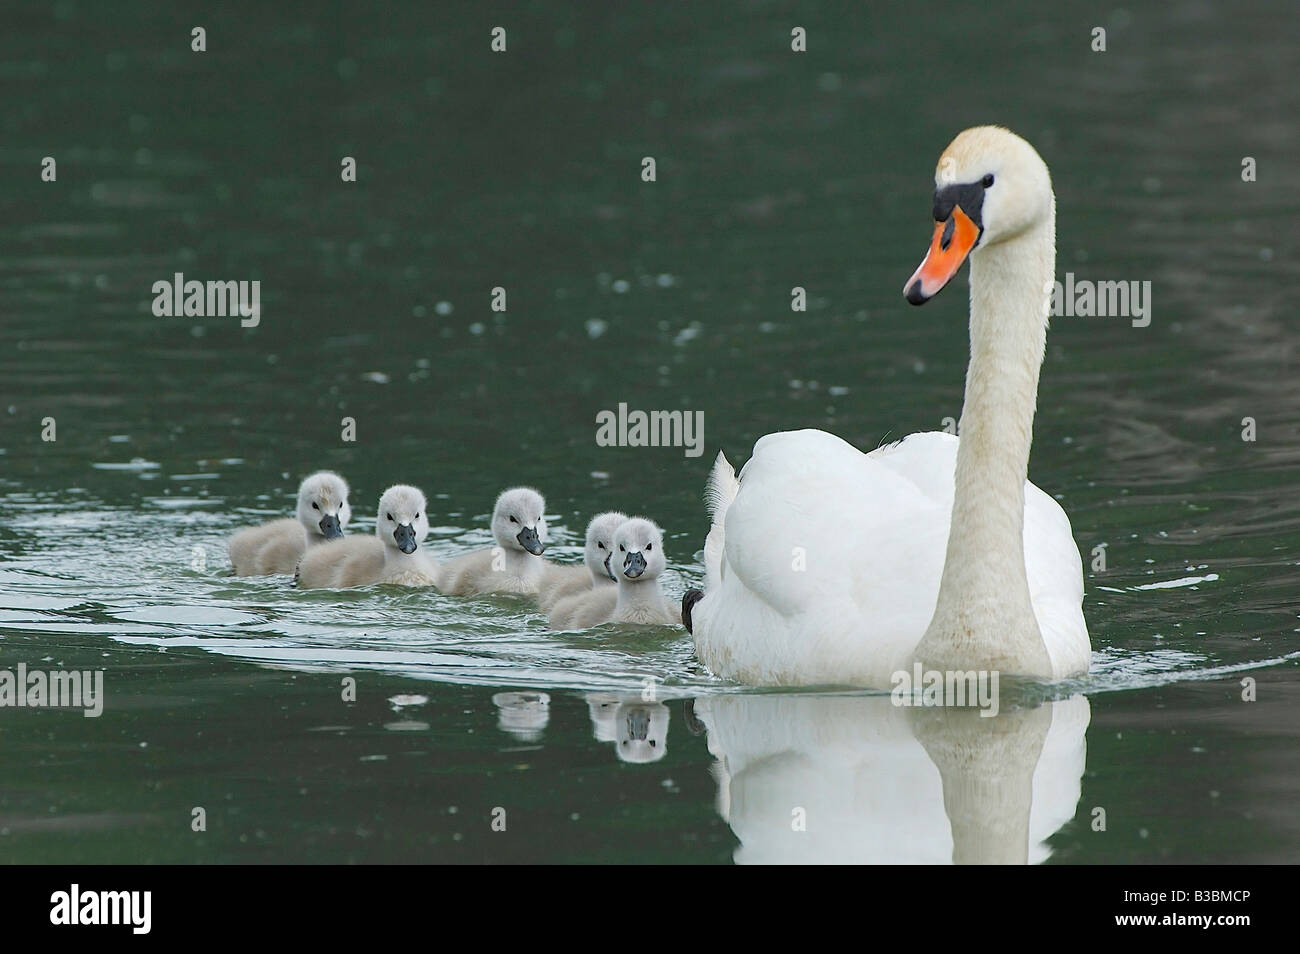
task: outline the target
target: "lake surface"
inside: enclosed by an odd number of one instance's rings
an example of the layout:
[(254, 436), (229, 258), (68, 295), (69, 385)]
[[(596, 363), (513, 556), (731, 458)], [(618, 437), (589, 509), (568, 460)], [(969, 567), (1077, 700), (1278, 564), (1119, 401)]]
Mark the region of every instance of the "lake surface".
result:
[[(1273, 3), (1246, 1), (1094, 13), (1084, 4), (969, 6), (720, 4), (617, 9), (535, 2), (505, 13), (452, 6), (288, 12), (65, 2), (8, 14), (0, 38), (0, 347), (0, 667), (104, 669), (105, 713), (0, 708), (0, 859), (8, 862), (765, 861), (1295, 862), (1300, 855), (1300, 377), (1297, 373), (1297, 97), (1293, 48)], [(414, 482), (428, 493), (434, 552), (445, 557), (482, 545), (496, 492), (526, 482), (547, 494), (555, 558), (578, 560), (587, 517), (611, 507), (646, 514), (665, 527), (673, 598), (702, 578), (704, 477), (719, 448), (739, 465), (767, 431), (821, 426), (866, 449), (959, 415), (967, 350), (965, 278), (921, 311), (906, 306), (900, 290), (928, 246), (933, 162), (958, 130), (987, 121), (1009, 125), (1036, 145), (1054, 174), (1060, 277), (1152, 282), (1152, 320), (1056, 318), (1049, 334), (1029, 476), (1065, 506), (1084, 560), (1094, 672), (1065, 686), (1013, 688), (998, 719), (898, 709), (880, 694), (743, 690), (705, 672), (682, 630), (552, 634), (527, 600), (457, 598), (385, 587), (338, 593), (296, 591), (285, 578), (233, 579), (224, 542), (235, 528), (290, 513), (299, 478), (328, 466), (352, 483), (355, 532), (371, 532), (377, 495), (391, 482)], [(151, 286), (174, 275), (262, 282), (261, 320), (155, 317)], [(704, 451), (597, 446), (595, 415), (619, 406), (704, 412)], [(808, 53), (790, 52), (791, 27), (808, 29)], [(207, 27), (207, 52), (190, 51), (193, 26)], [(340, 181), (342, 157), (356, 157), (357, 182)], [(1092, 27), (1107, 28), (1107, 52), (1090, 50)], [(489, 50), (495, 25), (507, 28), (507, 52)], [(807, 312), (791, 311), (792, 287), (807, 289)], [(40, 181), (43, 157), (57, 159), (57, 181)], [(657, 182), (641, 181), (644, 156), (656, 158)]]

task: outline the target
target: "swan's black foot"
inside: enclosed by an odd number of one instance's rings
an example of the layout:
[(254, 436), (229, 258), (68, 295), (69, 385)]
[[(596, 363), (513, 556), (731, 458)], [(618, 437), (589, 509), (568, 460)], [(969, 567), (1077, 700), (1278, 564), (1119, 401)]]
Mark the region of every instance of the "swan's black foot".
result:
[(695, 604), (703, 598), (704, 594), (702, 590), (693, 588), (686, 591), (683, 596), (681, 611), (682, 621), (687, 631), (693, 633), (692, 616), (692, 610)]
[(694, 709), (694, 699), (685, 699), (683, 705), (683, 713), (684, 721), (688, 730), (694, 737), (702, 734), (706, 731), (706, 727), (702, 721), (696, 716)]

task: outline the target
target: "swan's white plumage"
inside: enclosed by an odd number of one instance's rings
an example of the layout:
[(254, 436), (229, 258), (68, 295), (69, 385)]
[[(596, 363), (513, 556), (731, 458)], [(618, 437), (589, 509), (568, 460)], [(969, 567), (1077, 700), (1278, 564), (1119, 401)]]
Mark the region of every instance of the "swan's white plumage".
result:
[(717, 456), (705, 489), (705, 502), (712, 521), (703, 552), (706, 571), (706, 587), (711, 593), (721, 585), (721, 571), (723, 566), (722, 553), (725, 542), (725, 515), (739, 490), (739, 484), (733, 469), (721, 450)]
[(942, 288), (970, 256), (970, 358), (958, 438), (924, 433), (865, 455), (833, 435), (811, 430), (772, 434), (760, 439), (736, 486), (723, 457), (715, 465), (707, 493), (715, 516), (705, 547), (706, 591), (691, 610), (696, 648), (700, 660), (717, 674), (758, 684), (852, 684), (888, 688), (892, 674), (919, 660), (931, 670), (980, 669), (1053, 680), (1087, 671), (1091, 651), (1082, 610), (1082, 568), (1068, 520), (1058, 504), (1027, 481), (1037, 390), (1044, 349), (1055, 258), (1055, 200), (1047, 167), (1029, 143), (1002, 127), (975, 127), (954, 138), (935, 169), (935, 224), (930, 252), (904, 289), (908, 302), (922, 304)]
[[(706, 543), (706, 576), (720, 580), (719, 599), (703, 599), (693, 610), (697, 650), (708, 668), (741, 681), (762, 684), (846, 684), (888, 687), (893, 672), (911, 667), (912, 653), (934, 612), (947, 541), (958, 438), (937, 432), (915, 434), (867, 455), (823, 430), (772, 433), (760, 439), (740, 476), (738, 492), (722, 517), (724, 543), (718, 560), (711, 561)], [(1054, 665), (1068, 672), (1088, 662), (1079, 659), (1077, 634), (1082, 627), (1082, 568), (1066, 515), (1054, 499), (1027, 483), (1024, 534), (1027, 571), (1034, 610)]]

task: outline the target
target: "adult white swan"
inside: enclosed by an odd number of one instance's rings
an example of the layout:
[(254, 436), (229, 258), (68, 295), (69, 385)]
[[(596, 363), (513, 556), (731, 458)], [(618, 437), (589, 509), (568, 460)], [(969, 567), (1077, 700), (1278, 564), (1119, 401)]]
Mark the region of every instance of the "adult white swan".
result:
[(919, 661), (929, 670), (990, 670), (1052, 680), (1087, 671), (1091, 651), (1082, 610), (1082, 567), (1067, 517), (1057, 502), (1025, 480), (1055, 262), (1055, 203), (1047, 167), (1029, 143), (1002, 127), (976, 127), (960, 133), (941, 156), (936, 172), (934, 241), (903, 292), (917, 306), (939, 292), (970, 255), (970, 360), (958, 437), (922, 432), (866, 455), (828, 432), (809, 430), (769, 434), (758, 441), (738, 480), (720, 453), (707, 491), (714, 522), (705, 544), (706, 591), (689, 591), (682, 604), (701, 661), (718, 675), (757, 685), (845, 684), (889, 688), (892, 674)]

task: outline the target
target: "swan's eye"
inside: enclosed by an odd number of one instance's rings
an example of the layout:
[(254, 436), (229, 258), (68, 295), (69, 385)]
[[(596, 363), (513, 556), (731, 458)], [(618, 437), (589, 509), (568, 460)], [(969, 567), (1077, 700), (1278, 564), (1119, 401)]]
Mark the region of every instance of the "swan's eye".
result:
[(415, 519), (419, 519), (420, 515), (418, 511), (415, 515)]
[(393, 516), (389, 512), (387, 515), (386, 513), (387, 520), (392, 521), (394, 520)]
[(603, 543), (598, 541), (598, 545), (599, 549), (605, 549), (605, 547)]
[(981, 180), (983, 187), (987, 189), (994, 184), (994, 176), (991, 174), (986, 174)]
[(511, 522), (517, 524), (518, 520), (513, 516), (509, 518)]
[(319, 510), (319, 507), (317, 503), (313, 502), (312, 505), (313, 509), (318, 510)]
[(625, 552), (625, 549), (624, 545), (620, 545), (620, 552)]

